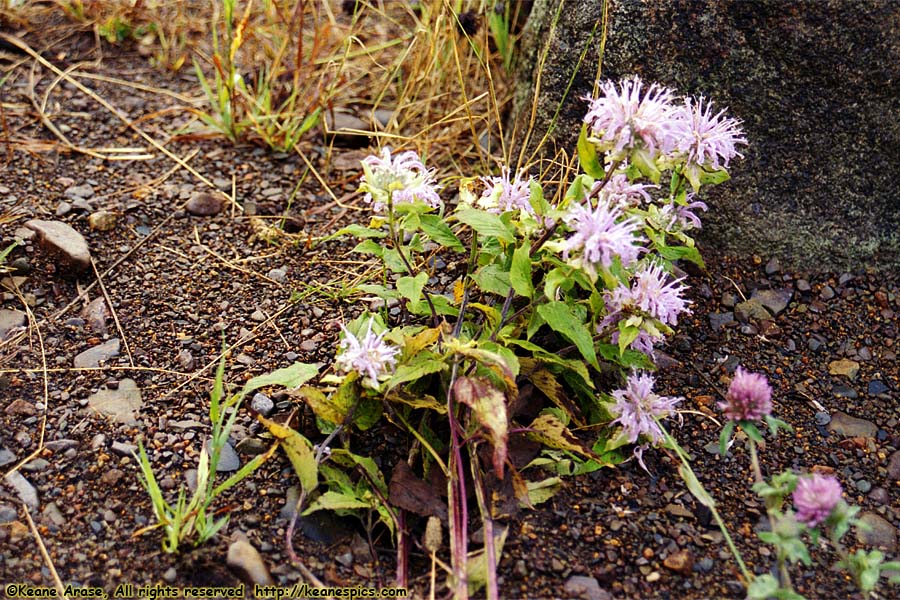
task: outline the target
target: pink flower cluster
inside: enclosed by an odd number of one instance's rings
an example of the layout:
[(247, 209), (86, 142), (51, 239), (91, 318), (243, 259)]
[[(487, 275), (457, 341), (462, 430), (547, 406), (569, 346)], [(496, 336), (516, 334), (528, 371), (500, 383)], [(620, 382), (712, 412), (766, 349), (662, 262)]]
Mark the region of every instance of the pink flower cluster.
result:
[(842, 487), (835, 477), (815, 474), (810, 477), (804, 477), (799, 480), (792, 497), (796, 508), (796, 520), (811, 527), (816, 527), (827, 519), (841, 501)]
[(371, 155), (362, 160), (364, 172), (361, 183), (361, 189), (367, 192), (364, 197), (365, 202), (370, 203), (376, 212), (382, 211), (389, 202), (396, 204), (420, 201), (434, 208), (440, 208), (441, 202), (437, 187), (433, 179), (433, 172), (428, 170), (415, 152), (407, 151), (392, 157), (390, 148), (384, 147), (380, 156)]
[(376, 334), (372, 332), (373, 322), (370, 318), (365, 335), (359, 338), (354, 335), (342, 325), (344, 336), (339, 346), (340, 351), (335, 359), (336, 365), (345, 372), (356, 371), (363, 379), (363, 383), (374, 388), (379, 385), (379, 377), (391, 373), (396, 363), (395, 355), (399, 354), (400, 349), (383, 341), (384, 333)]
[(612, 422), (620, 424), (630, 443), (635, 443), (641, 435), (647, 435), (655, 444), (664, 441), (664, 436), (657, 420), (667, 417), (674, 412), (676, 405), (684, 398), (660, 396), (652, 392), (655, 381), (651, 374), (634, 372), (626, 378), (626, 385), (624, 389), (615, 390), (612, 395), (616, 402), (613, 410), (619, 416)]
[(772, 410), (772, 389), (764, 375), (746, 371), (738, 366), (726, 395), (726, 402), (719, 404), (719, 408), (723, 410), (726, 417), (734, 421), (757, 421), (770, 414)]
[(714, 113), (712, 103), (702, 97), (698, 100), (687, 98), (680, 104), (675, 104), (672, 90), (654, 83), (647, 88), (638, 76), (622, 79), (617, 88), (616, 82), (608, 81), (601, 84), (601, 96), (590, 100), (589, 108), (584, 120), (590, 128), (592, 135), (601, 151), (608, 152), (613, 160), (623, 160), (634, 150), (644, 150), (651, 161), (661, 155), (673, 158), (682, 157), (689, 166), (705, 167), (716, 170), (728, 165), (731, 158), (741, 156), (736, 146), (747, 143), (739, 120), (724, 116), (725, 110)]
[(611, 207), (601, 201), (595, 209), (587, 205), (574, 205), (563, 219), (573, 233), (563, 244), (563, 259), (569, 261), (571, 253), (578, 253), (578, 257), (570, 262), (580, 267), (593, 277), (596, 273), (597, 265), (607, 269), (612, 265), (613, 259), (617, 255), (625, 268), (636, 260), (642, 248), (635, 244), (646, 239), (636, 234), (640, 227), (640, 221), (633, 217), (621, 219), (624, 215), (618, 207)]
[(530, 189), (531, 177), (523, 178), (522, 173), (517, 171), (514, 178), (510, 177), (511, 173), (509, 168), (504, 166), (499, 177), (482, 177), (481, 181), (487, 186), (478, 202), (479, 206), (490, 212), (499, 214), (504, 212), (516, 210), (523, 210), (529, 213), (535, 214), (530, 202), (531, 193)]

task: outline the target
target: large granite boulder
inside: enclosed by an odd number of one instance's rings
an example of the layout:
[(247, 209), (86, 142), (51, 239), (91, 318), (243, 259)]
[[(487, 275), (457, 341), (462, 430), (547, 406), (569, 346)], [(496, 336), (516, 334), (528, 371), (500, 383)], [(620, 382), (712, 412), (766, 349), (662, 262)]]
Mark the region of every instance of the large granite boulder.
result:
[(777, 255), (787, 267), (817, 271), (866, 268), (893, 269), (900, 266), (900, 47), (900, 2), (896, 0), (705, 0), (610, 0), (606, 21), (600, 0), (536, 0), (526, 29), (519, 61), (519, 93), (516, 114), (521, 124), (531, 117), (530, 91), (541, 72), (533, 145), (555, 121), (547, 146), (573, 149), (586, 104), (581, 98), (593, 90), (604, 27), (607, 31), (601, 77), (615, 79), (634, 73), (670, 86), (680, 93), (707, 96), (743, 121), (749, 143), (744, 160), (732, 163), (732, 181), (704, 193), (710, 208), (700, 240), (734, 254)]

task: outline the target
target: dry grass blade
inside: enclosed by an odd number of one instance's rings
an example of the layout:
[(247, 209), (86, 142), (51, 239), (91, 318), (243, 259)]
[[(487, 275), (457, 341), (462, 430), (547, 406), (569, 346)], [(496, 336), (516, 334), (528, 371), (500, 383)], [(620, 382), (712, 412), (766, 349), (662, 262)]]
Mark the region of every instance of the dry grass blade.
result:
[(30, 529), (38, 546), (40, 552), (51, 575), (58, 595), (56, 597), (68, 600), (68, 596), (65, 593), (65, 589), (45, 546), (38, 530), (31, 516), (27, 506), (23, 502), (22, 507), (24, 512)]

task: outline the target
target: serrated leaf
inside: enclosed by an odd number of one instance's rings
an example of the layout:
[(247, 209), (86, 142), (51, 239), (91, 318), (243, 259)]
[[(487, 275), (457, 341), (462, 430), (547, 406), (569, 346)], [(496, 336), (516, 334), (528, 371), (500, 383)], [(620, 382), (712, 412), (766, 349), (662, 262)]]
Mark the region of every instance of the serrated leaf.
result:
[(513, 254), (509, 276), (512, 287), (517, 294), (530, 299), (534, 294), (534, 289), (532, 281), (532, 262), (530, 256), (530, 245), (527, 240), (524, 244), (516, 249)]
[(396, 402), (404, 404), (414, 409), (421, 409), (432, 410), (440, 414), (446, 414), (447, 410), (446, 404), (440, 403), (432, 395), (427, 395), (408, 393), (402, 390), (395, 389), (385, 393), (385, 399), (391, 402)]
[(459, 402), (469, 407), (480, 425), (486, 430), (493, 449), (493, 468), (498, 477), (502, 480), (507, 453), (507, 440), (508, 420), (506, 408), (506, 396), (502, 391), (493, 386), (488, 379), (481, 377), (471, 377), (463, 376), (457, 378), (452, 389), (453, 397)]
[(412, 357), (416, 355), (421, 351), (431, 346), (437, 342), (441, 334), (441, 330), (436, 327), (432, 328), (426, 328), (411, 336), (406, 336), (403, 342), (403, 354), (404, 358), (408, 357)]
[(597, 359), (592, 336), (587, 327), (576, 314), (564, 301), (552, 301), (537, 307), (537, 311), (551, 328), (576, 346), (585, 359), (598, 370), (600, 369)]
[(303, 386), (290, 396), (297, 397), (303, 400), (317, 416), (333, 424), (338, 425), (343, 423), (347, 416), (347, 410), (333, 401), (317, 388), (310, 386)]
[(452, 231), (443, 218), (432, 214), (424, 214), (420, 216), (420, 229), (434, 242), (442, 246), (461, 252), (465, 250), (464, 246)]
[(470, 227), (480, 235), (489, 238), (495, 238), (504, 242), (510, 243), (515, 241), (515, 235), (514, 230), (501, 219), (500, 216), (467, 206), (461, 206), (454, 214), (454, 218)]
[(419, 272), (415, 277), (407, 276), (400, 277), (397, 281), (396, 286), (402, 297), (407, 299), (414, 303), (419, 302), (422, 297), (422, 292), (428, 279), (428, 274), (424, 272)]
[(301, 434), (288, 427), (257, 414), (257, 419), (264, 425), (275, 438), (279, 440), (298, 476), (303, 490), (310, 494), (317, 487), (318, 469), (312, 449), (312, 444)]
[(577, 148), (580, 165), (583, 171), (596, 179), (602, 179), (605, 175), (605, 171), (602, 166), (597, 157), (597, 149), (588, 139), (587, 124), (583, 124), (581, 130), (577, 143)]

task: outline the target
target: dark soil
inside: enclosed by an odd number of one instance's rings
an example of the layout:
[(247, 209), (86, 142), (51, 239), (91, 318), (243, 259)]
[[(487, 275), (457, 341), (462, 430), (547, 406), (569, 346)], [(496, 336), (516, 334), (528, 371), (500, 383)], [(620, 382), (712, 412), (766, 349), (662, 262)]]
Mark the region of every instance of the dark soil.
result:
[[(332, 149), (313, 137), (302, 150), (342, 197), (338, 203), (308, 176), (293, 194), (306, 168), (302, 158), (216, 140), (170, 141), (167, 149), (188, 159), (194, 169), (229, 191), (234, 180), (238, 204), (212, 216), (191, 216), (183, 205), (206, 185), (155, 150), (151, 160), (109, 161), (63, 150), (26, 107), (24, 76), (4, 87), (6, 163), (0, 176), (0, 209), (21, 206), (21, 218), (0, 228), (4, 248), (27, 217), (66, 221), (86, 237), (103, 287), (92, 273), (76, 277), (31, 241), (8, 258), (18, 268), (0, 308), (32, 311), (30, 326), (0, 343), (0, 450), (4, 474), (28, 456), (19, 472), (38, 490), (39, 507), (29, 512), (60, 580), (104, 587), (110, 594), (118, 584), (231, 585), (240, 579), (225, 563), (230, 540), (240, 532), (257, 548), (277, 585), (304, 581), (284, 552), (286, 499), (298, 482), (286, 457), (279, 455), (223, 497), (219, 505), (232, 516), (227, 529), (201, 548), (174, 557), (161, 552), (159, 531), (134, 534), (154, 521), (149, 499), (140, 485), (130, 447), (145, 439), (157, 475), (170, 495), (187, 479), (209, 432), (207, 407), (211, 378), (224, 342), (232, 347), (225, 376), (233, 384), (297, 361), (331, 363), (340, 323), (360, 309), (343, 298), (342, 284), (366, 269), (341, 241), (314, 245), (306, 242), (366, 216), (355, 209), (359, 151)], [(737, 364), (767, 374), (775, 390), (776, 415), (794, 426), (794, 432), (769, 441), (761, 456), (767, 476), (785, 469), (832, 471), (843, 484), (846, 500), (884, 518), (894, 541), (887, 555), (896, 559), (898, 500), (896, 454), (900, 446), (896, 349), (900, 292), (897, 275), (867, 273), (864, 264), (853, 274), (787, 273), (757, 257), (729, 258), (704, 249), (709, 271), (691, 276), (693, 310), (670, 342), (657, 387), (666, 394), (684, 396), (684, 424), (671, 423), (672, 432), (693, 457), (696, 472), (715, 498), (749, 567), (759, 574), (770, 570), (774, 558), (757, 543), (754, 531), (767, 525), (762, 504), (752, 496), (747, 450), (738, 442), (724, 459), (709, 449), (718, 439), (718, 396)], [(586, 576), (615, 598), (741, 598), (744, 593), (735, 564), (707, 510), (694, 501), (678, 477), (675, 463), (660, 450), (644, 453), (650, 475), (633, 462), (565, 481), (563, 491), (537, 509), (512, 519), (500, 572), (502, 597), (579, 597), (571, 577)], [(389, 539), (375, 531), (373, 556), (364, 529), (351, 522), (323, 518), (306, 521), (294, 540), (298, 555), (326, 586), (393, 586), (395, 567)], [(17, 494), (5, 485), (0, 488), (0, 582), (53, 586), (53, 579)], [(84, 147), (144, 147), (147, 143), (65, 81), (52, 92), (53, 122)], [(190, 76), (169, 76), (146, 67), (140, 56), (108, 50), (97, 72), (191, 95), (197, 92)], [(816, 550), (813, 568), (794, 568), (796, 589), (809, 598), (855, 598), (853, 584), (829, 571), (834, 555)], [(99, 389), (120, 387), (129, 378), (141, 389), (143, 404), (135, 424), (116, 424), (89, 408), (87, 399)], [(93, 80), (83, 82), (134, 119), (183, 104), (174, 98)], [(720, 315), (756, 290), (784, 288), (792, 294), (789, 306), (775, 318), (742, 323)], [(386, 424), (358, 442), (358, 451), (377, 456), (388, 474), (408, 442)], [(121, 339), (121, 353), (96, 369), (73, 369), (74, 356), (111, 338)], [(181, 109), (140, 122), (141, 129), (164, 141), (189, 117)], [(840, 411), (875, 424), (869, 436), (831, 432)], [(243, 450), (262, 434), (249, 413), (239, 417), (231, 440)], [(113, 308), (104, 331), (81, 312), (88, 302), (107, 295)], [(411, 583), (418, 594), (427, 595), (430, 561), (414, 552)], [(90, 230), (88, 217), (104, 209), (118, 216), (111, 231)], [(856, 377), (829, 375), (829, 363), (846, 357), (860, 364)], [(266, 242), (264, 227), (284, 220), (294, 237)], [(91, 51), (70, 41), (60, 67), (72, 65)], [(275, 416), (283, 418), (297, 408), (290, 398), (276, 396)], [(94, 191), (76, 204), (65, 190), (88, 183)], [(45, 75), (36, 88), (39, 98), (52, 77)]]

